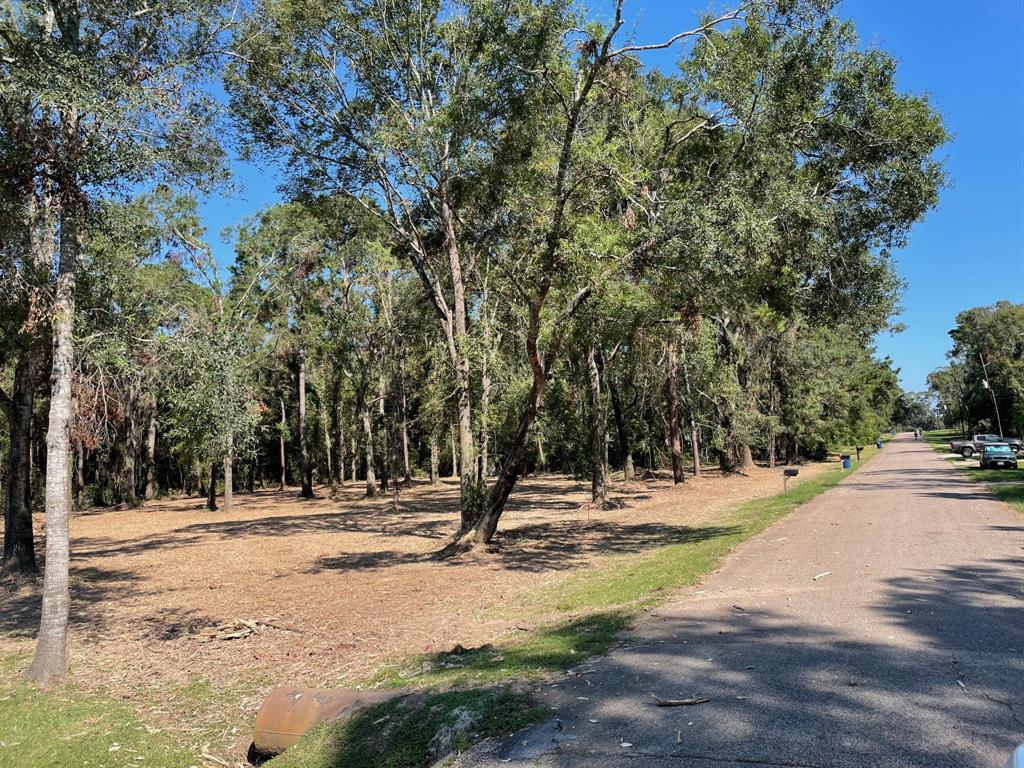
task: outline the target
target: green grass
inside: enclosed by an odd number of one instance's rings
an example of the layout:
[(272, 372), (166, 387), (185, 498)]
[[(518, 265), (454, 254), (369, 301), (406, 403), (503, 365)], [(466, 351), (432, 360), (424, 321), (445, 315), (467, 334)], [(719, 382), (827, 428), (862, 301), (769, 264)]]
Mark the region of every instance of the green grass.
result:
[[(365, 683), (373, 688), (402, 687), (433, 692), (378, 706), (347, 722), (323, 725), (269, 764), (267, 768), (332, 768), (336, 766), (387, 766), (391, 768), (415, 768), (431, 764), (426, 748), (433, 734), (457, 708), (480, 697), (509, 696), (508, 688), (495, 695), (495, 686), (538, 680), (576, 665), (593, 656), (607, 653), (641, 613), (667, 600), (679, 588), (696, 583), (719, 564), (723, 557), (738, 545), (842, 480), (848, 473), (836, 467), (808, 480), (791, 483), (789, 493), (742, 503), (713, 526), (694, 529), (681, 541), (639, 556), (618, 558), (530, 595), (526, 604), (540, 614), (561, 614), (566, 618), (528, 630), (522, 637), (480, 647), (418, 656), (387, 667)], [(547, 715), (543, 709), (527, 706), (527, 700), (518, 695), (486, 706), (490, 718), (464, 736), (458, 746), (466, 746), (478, 738), (512, 732)], [(402, 723), (382, 736), (380, 723)], [(864, 450), (862, 464), (878, 451), (873, 447)]]
[[(947, 459), (960, 471), (973, 481), (986, 484), (989, 491), (1012, 506), (1019, 512), (1024, 513), (1024, 466), (1013, 469), (982, 469), (977, 464), (975, 459), (966, 461), (957, 456), (948, 456)], [(924, 438), (937, 452), (948, 454), (948, 444), (950, 440), (959, 439), (959, 433), (953, 430), (939, 430), (925, 433)]]
[(117, 703), (105, 697), (84, 693), (70, 686), (50, 691), (40, 691), (17, 672), (29, 662), (24, 656), (5, 657), (2, 664), (3, 678), (0, 682), (0, 764), (14, 768), (123, 768), (141, 766), (148, 768), (184, 768), (200, 763), (195, 755), (183, 747), (171, 735), (146, 728), (129, 706)]
[(531, 696), (508, 688), (462, 691), (449, 691), (399, 699), (368, 708), (347, 721), (325, 723), (312, 730), (294, 747), (269, 763), (268, 768), (424, 768), (450, 752), (463, 750), (476, 741), (522, 728), (548, 717), (550, 712), (535, 704)]

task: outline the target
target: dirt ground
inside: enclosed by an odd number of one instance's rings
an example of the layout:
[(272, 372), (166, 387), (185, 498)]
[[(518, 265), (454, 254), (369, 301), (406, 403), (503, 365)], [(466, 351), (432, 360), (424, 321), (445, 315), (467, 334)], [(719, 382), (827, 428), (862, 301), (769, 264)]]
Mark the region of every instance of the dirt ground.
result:
[[(412, 654), (490, 642), (515, 628), (515, 618), (500, 608), (509, 601), (606, 557), (625, 556), (680, 539), (741, 501), (781, 491), (780, 470), (756, 468), (743, 475), (723, 476), (713, 470), (674, 489), (668, 478), (614, 484), (611, 509), (590, 509), (588, 486), (558, 475), (525, 479), (512, 495), (499, 533), (489, 550), (443, 560), (435, 555), (457, 528), (457, 483), (449, 479), (438, 488), (419, 481), (402, 492), (397, 512), (389, 499), (365, 500), (362, 484), (348, 484), (333, 501), (327, 488), (317, 488), (317, 499), (301, 500), (294, 489), (237, 494), (232, 510), (208, 512), (197, 498), (154, 501), (141, 509), (89, 510), (72, 520), (72, 677), (79, 686), (101, 689), (139, 704), (150, 720), (173, 720), (179, 716), (163, 706), (158, 691), (200, 679), (240, 691), (238, 710), (224, 721), (249, 722), (263, 695), (277, 683), (318, 686), (363, 678), (391, 660)], [(39, 583), (0, 582), (0, 654), (30, 651), (38, 619)], [(821, 472), (825, 465), (802, 468), (801, 478)], [(245, 622), (255, 621), (260, 632), (251, 632)]]

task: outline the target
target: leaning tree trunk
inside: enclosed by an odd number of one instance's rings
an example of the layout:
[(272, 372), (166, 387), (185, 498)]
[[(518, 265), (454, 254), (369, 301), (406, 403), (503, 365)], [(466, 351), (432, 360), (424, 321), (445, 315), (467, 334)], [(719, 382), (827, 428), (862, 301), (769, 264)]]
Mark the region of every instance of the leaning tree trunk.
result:
[(216, 465), (216, 461), (211, 461), (210, 468), (209, 484), (207, 491), (207, 502), (206, 506), (209, 511), (217, 511), (216, 496), (216, 479), (217, 481)]
[(592, 483), (592, 502), (599, 502), (604, 503), (607, 499), (607, 494), (605, 478), (603, 448), (604, 438), (603, 422), (601, 410), (600, 375), (594, 348), (590, 347), (587, 351), (588, 380), (590, 399), (590, 452)]
[(31, 462), (32, 440), (31, 430), (35, 383), (39, 354), (38, 350), (31, 347), (22, 352), (15, 367), (13, 392), (9, 412), (9, 433), (8, 478), (6, 489), (3, 570), (10, 573), (31, 574), (37, 573), (32, 522), (31, 477)]
[(301, 485), (301, 497), (306, 498), (313, 498), (312, 479), (312, 473), (309, 460), (307, 427), (306, 422), (306, 392), (305, 369), (305, 350), (300, 350), (298, 361), (298, 384), (299, 422)]
[(669, 429), (672, 464), (673, 482), (677, 484), (685, 482), (685, 475), (683, 466), (679, 415), (676, 388), (677, 358), (677, 340), (673, 337), (668, 342), (666, 352), (666, 369), (665, 388), (667, 407), (667, 416)]
[(280, 475), (279, 490), (283, 491), (286, 486), (286, 455), (285, 434), (287, 426), (286, 417), (285, 404), (282, 396), (280, 402), (279, 446), (280, 456)]
[[(77, 201), (67, 200), (61, 217), (59, 266), (52, 308), (53, 351), (51, 373), (51, 392), (46, 443), (47, 451), (45, 487), (46, 533), (44, 580), (40, 624), (35, 655), (27, 674), (45, 688), (63, 681), (67, 671), (69, 610), (70, 606), (69, 577), (70, 548), (69, 529), (71, 498), (70, 432), (72, 416), (72, 383), (74, 372), (74, 343), (75, 287), (81, 242), (76, 209)], [(71, 134), (77, 134), (77, 118), (71, 117)]]
[(144, 499), (148, 501), (153, 499), (155, 494), (155, 453), (157, 430), (156, 416), (154, 412), (150, 417), (147, 434), (146, 457), (146, 476), (144, 494)]

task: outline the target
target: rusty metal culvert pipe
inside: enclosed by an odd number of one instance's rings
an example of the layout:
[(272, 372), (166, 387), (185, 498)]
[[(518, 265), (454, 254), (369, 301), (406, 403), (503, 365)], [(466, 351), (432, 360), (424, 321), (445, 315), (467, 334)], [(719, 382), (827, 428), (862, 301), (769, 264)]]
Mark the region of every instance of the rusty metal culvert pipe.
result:
[(260, 755), (269, 756), (278, 754), (294, 744), (312, 727), (324, 721), (346, 719), (366, 707), (381, 703), (400, 695), (402, 691), (361, 691), (345, 689), (326, 689), (280, 686), (272, 691), (264, 701), (257, 715), (254, 728), (253, 749)]

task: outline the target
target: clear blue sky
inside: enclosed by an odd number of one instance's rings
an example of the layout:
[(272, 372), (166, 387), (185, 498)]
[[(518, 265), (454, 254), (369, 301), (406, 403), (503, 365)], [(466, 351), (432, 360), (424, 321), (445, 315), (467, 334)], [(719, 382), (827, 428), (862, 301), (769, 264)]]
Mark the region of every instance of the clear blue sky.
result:
[[(928, 372), (943, 363), (955, 317), (960, 310), (1005, 299), (1024, 302), (1024, 0), (845, 0), (840, 13), (854, 21), (863, 43), (887, 50), (899, 60), (898, 81), (903, 90), (929, 93), (955, 139), (943, 149), (952, 185), (942, 195), (939, 207), (912, 231), (909, 246), (896, 254), (900, 274), (909, 284), (898, 320), (908, 326), (905, 332), (878, 338), (879, 355), (889, 355), (901, 371), (901, 382), (906, 389), (923, 390)], [(278, 199), (274, 168), (237, 163), (234, 170), (241, 190), (232, 196), (216, 196), (203, 204), (204, 217), (222, 263), (231, 261), (230, 249), (218, 240), (219, 231)], [(701, 0), (626, 0), (627, 27), (638, 42), (655, 42), (692, 25), (709, 4)], [(589, 0), (595, 15), (609, 14), (612, 0)], [(657, 54), (648, 59), (653, 66), (672, 67), (672, 54)], [(719, 1), (712, 7), (728, 7)]]

